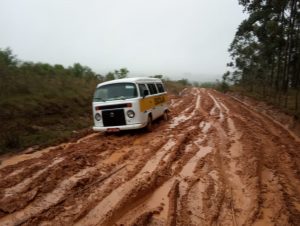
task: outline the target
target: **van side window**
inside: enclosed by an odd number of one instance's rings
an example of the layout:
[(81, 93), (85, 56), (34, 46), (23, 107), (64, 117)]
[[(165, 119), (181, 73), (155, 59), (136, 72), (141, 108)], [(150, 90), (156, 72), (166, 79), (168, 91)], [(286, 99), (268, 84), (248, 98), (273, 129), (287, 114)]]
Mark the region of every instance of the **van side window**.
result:
[(150, 94), (157, 94), (158, 93), (156, 88), (155, 84), (147, 84), (150, 91)]
[(161, 83), (157, 83), (156, 85), (158, 89), (159, 93), (161, 93), (165, 92), (163, 85)]
[(143, 96), (144, 92), (144, 90), (147, 90), (147, 88), (145, 84), (138, 84), (140, 93), (140, 96)]

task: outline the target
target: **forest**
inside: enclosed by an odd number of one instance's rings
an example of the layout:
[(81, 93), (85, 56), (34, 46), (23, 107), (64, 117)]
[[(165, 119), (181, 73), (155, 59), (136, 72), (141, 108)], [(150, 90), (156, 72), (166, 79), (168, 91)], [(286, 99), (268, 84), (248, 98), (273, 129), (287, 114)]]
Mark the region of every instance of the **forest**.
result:
[(300, 113), (300, 32), (300, 0), (239, 0), (239, 4), (243, 6), (244, 10), (249, 16), (241, 23), (230, 46), (229, 51), (233, 60), (226, 65), (232, 68), (223, 75), (223, 80), (230, 84), (234, 84), (235, 88), (245, 94), (264, 100), (278, 106), (299, 117)]

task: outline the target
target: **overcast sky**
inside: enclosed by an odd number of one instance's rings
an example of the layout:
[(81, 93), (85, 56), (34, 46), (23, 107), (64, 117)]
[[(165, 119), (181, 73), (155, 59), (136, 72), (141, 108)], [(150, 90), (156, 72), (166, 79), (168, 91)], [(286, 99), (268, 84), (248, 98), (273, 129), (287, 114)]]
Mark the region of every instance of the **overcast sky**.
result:
[(221, 76), (226, 70), (226, 64), (230, 59), (227, 50), (234, 36), (236, 29), (245, 16), (242, 12), (242, 8), (238, 4), (238, 0), (85, 0), (0, 0), (0, 48), (10, 47), (20, 60), (55, 64), (72, 65), (75, 61), (88, 66), (98, 73), (104, 74), (122, 67), (127, 67), (131, 76), (161, 74), (174, 79), (186, 78), (190, 80), (205, 81), (213, 81)]

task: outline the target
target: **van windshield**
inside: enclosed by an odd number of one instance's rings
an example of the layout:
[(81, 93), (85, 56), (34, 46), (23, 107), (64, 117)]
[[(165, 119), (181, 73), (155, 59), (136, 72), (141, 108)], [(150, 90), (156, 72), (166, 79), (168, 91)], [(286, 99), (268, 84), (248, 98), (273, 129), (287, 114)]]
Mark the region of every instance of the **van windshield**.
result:
[(96, 89), (93, 100), (96, 101), (106, 101), (119, 100), (123, 100), (137, 97), (137, 89), (135, 84), (131, 83), (115, 83), (117, 84), (113, 84), (105, 85), (101, 86)]

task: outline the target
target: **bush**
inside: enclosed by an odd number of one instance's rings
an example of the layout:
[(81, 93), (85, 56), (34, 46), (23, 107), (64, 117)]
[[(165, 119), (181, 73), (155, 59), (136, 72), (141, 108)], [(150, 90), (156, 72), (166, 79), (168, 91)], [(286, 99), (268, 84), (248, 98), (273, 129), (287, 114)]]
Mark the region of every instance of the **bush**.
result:
[(21, 141), (20, 134), (14, 130), (13, 131), (3, 132), (0, 136), (2, 141), (0, 146), (1, 148), (0, 153), (4, 153), (7, 149), (19, 149), (21, 146)]

